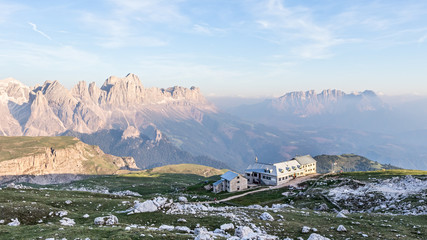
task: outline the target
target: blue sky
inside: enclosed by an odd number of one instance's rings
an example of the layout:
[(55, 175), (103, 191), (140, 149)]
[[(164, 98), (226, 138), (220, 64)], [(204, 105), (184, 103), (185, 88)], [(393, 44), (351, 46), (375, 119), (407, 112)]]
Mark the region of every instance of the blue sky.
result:
[(340, 89), (348, 92), (369, 89), (389, 95), (404, 94), (418, 94), (427, 95), (427, 2), (406, 0), (361, 1), (309, 0), (305, 1), (285, 0), (147, 0), (81, 0), (67, 1), (63, 0), (15, 1), (0, 0), (0, 78), (13, 77), (30, 86), (49, 80), (58, 80), (69, 89), (80, 80), (95, 81), (99, 87), (109, 75), (123, 76), (131, 72), (137, 74), (145, 87), (198, 86), (206, 96), (237, 96), (252, 97), (279, 96), (286, 92), (315, 89), (319, 90), (331, 88)]

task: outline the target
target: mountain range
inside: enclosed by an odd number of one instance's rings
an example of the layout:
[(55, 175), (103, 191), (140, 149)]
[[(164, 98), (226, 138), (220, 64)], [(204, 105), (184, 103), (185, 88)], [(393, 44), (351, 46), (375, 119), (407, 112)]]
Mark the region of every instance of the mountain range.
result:
[(396, 125), (402, 122), (395, 110), (383, 101), (372, 91), (347, 94), (338, 90), (327, 90), (317, 93), (313, 91), (288, 93), (279, 98), (266, 100), (260, 103), (243, 105), (233, 108), (227, 112), (219, 109), (207, 100), (196, 87), (145, 88), (137, 76), (129, 73), (125, 78), (109, 77), (100, 88), (94, 83), (80, 82), (69, 91), (57, 81), (47, 81), (42, 85), (29, 87), (13, 79), (0, 80), (0, 113), (3, 117), (0, 121), (0, 135), (11, 136), (50, 136), (65, 135), (78, 137), (85, 143), (99, 146), (106, 153), (121, 156), (132, 156), (139, 168), (149, 168), (168, 164), (195, 163), (241, 171), (257, 157), (263, 162), (276, 162), (286, 160), (298, 154), (309, 155), (355, 153), (385, 164), (391, 164), (401, 167), (427, 169), (427, 164), (422, 160), (427, 155), (426, 144), (415, 141), (407, 141), (400, 136), (415, 136), (417, 140), (426, 138), (418, 129), (419, 125), (409, 123), (405, 131), (397, 131)]

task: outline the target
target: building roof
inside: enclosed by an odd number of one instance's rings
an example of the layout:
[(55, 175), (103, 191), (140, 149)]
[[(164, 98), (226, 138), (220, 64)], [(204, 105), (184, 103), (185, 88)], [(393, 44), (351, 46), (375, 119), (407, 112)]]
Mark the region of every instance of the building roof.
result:
[(238, 174), (234, 172), (230, 171), (229, 171), (225, 173), (220, 177), (223, 179), (228, 180), (226, 181), (231, 181), (233, 179), (238, 176)]
[(298, 161), (301, 165), (305, 165), (313, 163), (316, 163), (316, 160), (314, 159), (309, 155), (304, 155), (306, 156), (297, 156), (292, 159)]
[(213, 182), (213, 186), (216, 186), (220, 184), (225, 180), (221, 179), (219, 180), (214, 183)]

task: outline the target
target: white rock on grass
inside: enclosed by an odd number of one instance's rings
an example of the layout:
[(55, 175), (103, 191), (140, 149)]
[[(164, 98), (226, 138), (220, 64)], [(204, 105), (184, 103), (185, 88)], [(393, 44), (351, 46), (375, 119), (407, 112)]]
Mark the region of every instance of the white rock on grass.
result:
[(238, 226), (235, 230), (235, 236), (240, 237), (238, 238), (243, 238), (248, 237), (252, 234), (254, 233), (252, 229), (250, 227), (244, 226)]
[(55, 215), (60, 217), (64, 217), (64, 216), (68, 215), (68, 212), (64, 210), (62, 210), (57, 212), (56, 211)]
[(118, 219), (117, 217), (113, 215), (109, 215), (109, 216), (98, 217), (94, 219), (94, 224), (99, 225), (114, 225), (118, 224)]
[(170, 206), (173, 202), (173, 201), (163, 197), (157, 197), (151, 200), (147, 200), (141, 203), (142, 202), (136, 202), (134, 206), (131, 208), (123, 212), (128, 212), (128, 214), (140, 213), (145, 212), (154, 212), (160, 210), (161, 208)]
[(275, 219), (267, 212), (265, 212), (261, 214), (260, 219), (263, 220), (268, 221), (272, 221)]
[(187, 233), (190, 233), (191, 231), (191, 229), (185, 226), (176, 226), (175, 229), (175, 231)]
[(187, 198), (183, 196), (180, 196), (178, 199), (179, 202), (184, 202), (184, 203), (188, 202)]
[(75, 225), (75, 221), (72, 219), (65, 217), (64, 218), (60, 220), (61, 225), (66, 226), (73, 226)]
[(206, 228), (202, 227), (194, 229), (194, 234), (196, 235), (195, 240), (209, 240), (213, 239), (212, 235), (208, 232)]
[(176, 221), (178, 222), (182, 222), (183, 223), (187, 222), (187, 220), (182, 218), (181, 218)]
[(220, 227), (220, 229), (226, 231), (227, 230), (234, 229), (234, 227), (233, 223), (229, 223), (227, 224), (222, 224)]
[(348, 217), (341, 212), (340, 212), (335, 216), (338, 218), (346, 218)]
[(347, 230), (343, 225), (339, 225), (337, 229), (338, 232), (346, 232)]
[(71, 200), (67, 200), (64, 202), (68, 205), (72, 203), (72, 201)]
[(311, 228), (307, 226), (303, 226), (302, 230), (300, 231), (303, 233), (310, 233), (308, 232), (312, 229)]
[(10, 226), (19, 226), (20, 224), (20, 223), (18, 219), (19, 218), (14, 218), (16, 219), (11, 219), (11, 222), (6, 225)]
[(316, 233), (312, 233), (307, 240), (330, 240), (330, 239), (321, 235)]
[(4, 224), (5, 220), (0, 220), (0, 224)]
[(172, 231), (176, 228), (174, 226), (168, 225), (163, 224), (163, 225), (160, 226), (159, 229), (160, 230)]
[(83, 218), (89, 218), (89, 214), (85, 214), (84, 213)]

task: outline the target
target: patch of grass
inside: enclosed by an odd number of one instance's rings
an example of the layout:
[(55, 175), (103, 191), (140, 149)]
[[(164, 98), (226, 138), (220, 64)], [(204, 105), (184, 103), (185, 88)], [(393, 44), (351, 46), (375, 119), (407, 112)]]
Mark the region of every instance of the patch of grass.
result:
[(36, 154), (44, 153), (48, 147), (49, 148), (62, 149), (68, 146), (76, 144), (79, 140), (73, 137), (21, 137), (16, 137), (0, 136), (0, 162), (3, 161), (23, 157)]

